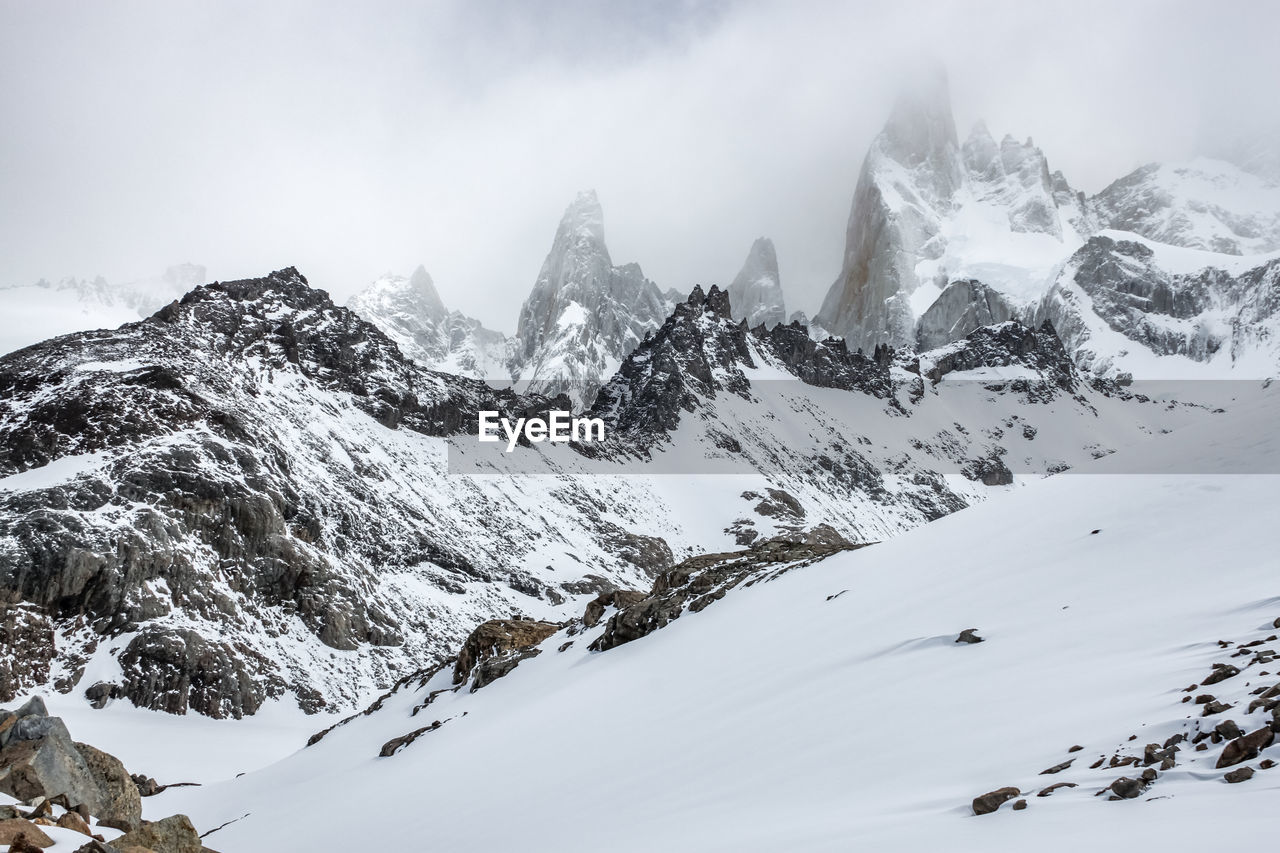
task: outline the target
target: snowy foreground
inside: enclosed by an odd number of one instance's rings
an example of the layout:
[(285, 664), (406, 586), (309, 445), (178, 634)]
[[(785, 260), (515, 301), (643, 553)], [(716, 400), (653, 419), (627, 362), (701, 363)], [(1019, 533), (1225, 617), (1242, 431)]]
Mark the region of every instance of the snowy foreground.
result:
[[(393, 695), (379, 711), (332, 732), (321, 742), (237, 779), (228, 765), (188, 774), (226, 780), (143, 800), (149, 817), (187, 812), (201, 832), (234, 820), (204, 840), (215, 849), (240, 852), (318, 849), (441, 850), (946, 850), (1217, 849), (1266, 839), (1273, 831), (1280, 769), (1262, 770), (1243, 784), (1227, 784), (1214, 766), (1222, 744), (1198, 752), (1185, 743), (1176, 763), (1134, 800), (1109, 801), (1094, 794), (1121, 775), (1137, 776), (1143, 767), (1089, 768), (1100, 756), (1139, 754), (1146, 744), (1233, 718), (1246, 732), (1264, 726), (1264, 712), (1246, 713), (1250, 693), (1277, 680), (1275, 664), (1248, 667), (1234, 646), (1273, 636), (1280, 607), (1274, 528), (1279, 476), (1250, 472), (1280, 470), (1280, 395), (1272, 391), (1262, 401), (941, 519), (883, 544), (838, 556), (731, 595), (640, 640), (602, 653), (587, 652), (590, 631), (561, 654), (562, 634), (545, 641), (543, 654), (475, 694), (445, 693), (416, 718), (408, 711), (445, 680)], [(154, 775), (183, 766), (176, 718), (110, 709), (67, 719), (129, 762), (151, 758)], [(189, 720), (190, 756), (235, 750), (235, 732), (245, 733), (238, 755), (273, 759), (290, 722)], [(1210, 718), (1182, 697), (1218, 663), (1230, 661), (1245, 671), (1203, 690), (1236, 707)], [(969, 801), (1004, 785), (1022, 788), (1030, 807), (974, 817)], [(391, 757), (377, 757), (382, 743), (437, 719), (448, 721)], [(176, 725), (151, 730), (170, 753), (169, 769), (136, 722), (153, 718)], [(1112, 471), (1157, 470), (1174, 459), (1180, 470), (1221, 470), (1213, 475), (1116, 474)], [(976, 628), (986, 641), (972, 646), (953, 642), (964, 628)], [(1054, 782), (1077, 783), (1043, 799), (1034, 794)], [(1076, 764), (1052, 776), (1038, 773), (1073, 756)]]

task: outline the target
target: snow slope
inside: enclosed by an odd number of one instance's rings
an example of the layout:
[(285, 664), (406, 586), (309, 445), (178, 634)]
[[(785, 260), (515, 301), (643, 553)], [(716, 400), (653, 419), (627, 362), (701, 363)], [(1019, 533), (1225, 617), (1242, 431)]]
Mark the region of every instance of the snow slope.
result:
[[(237, 820), (207, 839), (221, 848), (242, 851), (341, 848), (375, 840), (384, 850), (736, 850), (944, 850), (1216, 849), (1256, 844), (1271, 833), (1280, 770), (1262, 770), (1245, 784), (1227, 785), (1213, 765), (1221, 745), (1197, 753), (1188, 745), (1138, 800), (1110, 801), (1094, 792), (1139, 768), (1086, 769), (1095, 760), (1232, 717), (1250, 732), (1263, 723), (1242, 704), (1206, 719), (1184, 691), (1235, 652), (1217, 641), (1266, 641), (1280, 612), (1271, 529), (1280, 470), (1280, 395), (1272, 389), (1254, 404), (1085, 467), (958, 513), (896, 538), (742, 590), (647, 637), (603, 653), (588, 652), (589, 632), (562, 653), (563, 632), (544, 641), (544, 653), (478, 693), (443, 693), (420, 719), (408, 713), (440, 680), (392, 695), (382, 707), (284, 761), (221, 785), (169, 791), (147, 804), (155, 813), (188, 812), (202, 829)], [(1009, 784), (1029, 793), (1030, 809), (974, 817), (970, 799)], [(1235, 658), (1245, 673), (1203, 689), (1234, 702), (1276, 679)], [(380, 744), (434, 719), (445, 724), (389, 758), (377, 758)], [(1039, 772), (1068, 759), (1072, 744), (1083, 745), (1074, 766), (1050, 777)], [(1034, 792), (1057, 780), (1080, 784), (1039, 799)], [(974, 626), (987, 641), (957, 645), (956, 633)], [(1171, 466), (1216, 472), (1194, 475), (1156, 473)]]

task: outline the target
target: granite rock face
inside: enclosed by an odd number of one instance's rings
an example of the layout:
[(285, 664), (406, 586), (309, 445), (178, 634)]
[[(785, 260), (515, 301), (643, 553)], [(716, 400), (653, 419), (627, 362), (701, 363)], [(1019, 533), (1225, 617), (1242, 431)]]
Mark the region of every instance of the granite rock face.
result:
[(750, 328), (763, 324), (767, 329), (786, 322), (785, 304), (779, 275), (775, 248), (771, 240), (761, 237), (754, 242), (742, 268), (728, 288), (732, 317), (745, 320)]
[(588, 405), (625, 357), (665, 320), (671, 306), (656, 285), (646, 278), (637, 264), (614, 265), (605, 243), (602, 209), (594, 191), (581, 193), (565, 212), (534, 287), (522, 307), (510, 358), (510, 373), (521, 389), (550, 396), (565, 393), (578, 408)]
[(1238, 274), (1211, 267), (1192, 273), (1169, 272), (1161, 266), (1159, 255), (1144, 242), (1094, 236), (1072, 256), (1058, 279), (1036, 309), (1036, 319), (1051, 321), (1081, 368), (1102, 374), (1112, 371), (1116, 353), (1107, 335), (1115, 333), (1158, 356), (1178, 355), (1199, 362), (1220, 361), (1228, 366), (1253, 361), (1276, 363), (1280, 352), (1280, 261), (1272, 259)]
[(922, 351), (933, 349), (962, 338), (981, 327), (1003, 323), (1014, 318), (1015, 311), (1001, 294), (976, 280), (953, 281), (945, 288), (937, 299), (919, 319), (917, 326), (917, 346)]

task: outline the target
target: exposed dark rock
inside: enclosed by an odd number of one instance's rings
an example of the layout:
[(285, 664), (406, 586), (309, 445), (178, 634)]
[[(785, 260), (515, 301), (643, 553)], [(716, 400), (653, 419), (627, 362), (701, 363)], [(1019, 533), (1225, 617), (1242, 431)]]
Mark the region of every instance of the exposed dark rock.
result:
[(1071, 788), (1078, 787), (1078, 783), (1066, 782), (1057, 782), (1059, 783), (1054, 783), (1038, 792), (1037, 797), (1046, 797), (1051, 795), (1055, 791), (1062, 788)]
[(1224, 747), (1223, 751), (1215, 767), (1219, 769), (1237, 764), (1257, 757), (1260, 751), (1271, 746), (1275, 740), (1275, 734), (1268, 726), (1247, 734), (1238, 736)]
[(19, 694), (48, 681), (50, 676), (50, 664), (55, 655), (54, 630), (47, 617), (39, 609), (29, 606), (9, 606), (0, 611), (0, 702), (12, 701)]
[(635, 590), (614, 590), (609, 592), (603, 592), (587, 604), (582, 620), (585, 627), (591, 628), (598, 624), (608, 607), (625, 608), (635, 604), (646, 597), (647, 593)]
[(53, 846), (54, 841), (36, 825), (23, 819), (0, 820), (0, 844), (9, 844), (11, 851), (16, 849), (20, 851), (24, 848), (17, 839), (21, 838), (25, 839), (26, 845), (39, 849)]
[(690, 558), (658, 576), (650, 592), (644, 597), (618, 609), (608, 620), (605, 630), (589, 647), (595, 651), (604, 651), (645, 636), (678, 618), (686, 611), (699, 612), (740, 584), (747, 585), (774, 577), (800, 565), (806, 565), (841, 551), (862, 547), (841, 540), (839, 544), (821, 544), (776, 537), (744, 551), (702, 555)]
[(1214, 664), (1212, 673), (1203, 679), (1202, 684), (1207, 685), (1214, 684), (1235, 676), (1239, 674), (1240, 670), (1236, 667), (1228, 664)]
[(1120, 777), (1109, 786), (1109, 790), (1113, 793), (1115, 799), (1132, 799), (1138, 797), (1142, 792), (1145, 786), (1143, 780), (1127, 777)]
[(437, 730), (447, 721), (436, 720), (429, 725), (417, 729), (407, 734), (391, 739), (383, 745), (379, 753), (380, 757), (390, 757), (403, 748), (409, 745), (425, 733)]
[(1069, 759), (1069, 760), (1053, 766), (1045, 770), (1041, 771), (1039, 775), (1050, 775), (1058, 773), (1070, 767), (1073, 763), (1075, 759)]
[(1256, 771), (1251, 767), (1245, 766), (1224, 774), (1224, 779), (1229, 783), (1239, 783), (1251, 779)]
[(1214, 699), (1208, 702), (1204, 705), (1204, 709), (1202, 715), (1206, 717), (1227, 711), (1233, 706)]
[(203, 849), (199, 835), (187, 816), (179, 814), (156, 821), (147, 823), (127, 833), (114, 841), (112, 845), (125, 852), (131, 847), (138, 847), (155, 851), (155, 853), (201, 853)]
[(560, 624), (527, 620), (492, 620), (479, 625), (465, 641), (458, 655), (454, 670), (453, 684), (462, 685), (476, 671), (474, 690), (511, 671), (521, 660), (537, 653), (534, 647), (561, 629)]
[(1027, 801), (1024, 799), (1019, 799), (1015, 801), (1012, 807), (1013, 810), (1025, 810), (1027, 807)]
[(125, 676), (122, 691), (141, 707), (182, 715), (190, 710), (216, 718), (238, 718), (255, 712), (267, 698), (281, 694), (285, 687), (270, 660), (247, 647), (236, 648), (225, 642), (207, 640), (195, 631), (152, 628), (134, 637), (119, 658)]
[(976, 634), (977, 628), (967, 628), (960, 633), (954, 642), (964, 644), (974, 644), (984, 642), (984, 639)]
[(972, 802), (972, 809), (975, 815), (981, 815), (993, 813), (1004, 803), (1021, 795), (1021, 791), (1015, 787), (1004, 787), (975, 798)]

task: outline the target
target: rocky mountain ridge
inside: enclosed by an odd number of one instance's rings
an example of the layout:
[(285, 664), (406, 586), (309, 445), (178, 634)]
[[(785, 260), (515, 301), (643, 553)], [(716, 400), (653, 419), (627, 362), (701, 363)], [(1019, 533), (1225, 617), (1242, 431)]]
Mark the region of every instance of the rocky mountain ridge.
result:
[[(961, 368), (931, 380), (886, 347), (869, 356), (850, 352), (842, 341), (815, 342), (799, 324), (752, 329), (733, 320), (725, 291), (695, 292), (625, 360), (594, 406), (611, 425), (611, 439), (590, 448), (517, 447), (507, 474), (476, 454), (473, 426), (482, 407), (518, 417), (568, 405), (426, 370), (405, 357), (394, 342), (289, 269), (258, 280), (207, 284), (137, 324), (59, 338), (0, 359), (0, 581), (7, 607), (4, 631), (26, 663), (4, 674), (6, 696), (43, 686), (80, 693), (97, 707), (122, 700), (163, 711), (237, 717), (287, 697), (309, 711), (344, 707), (455, 646), (477, 622), (514, 614), (555, 619), (601, 589), (635, 587), (689, 555), (825, 527), (853, 542), (875, 541), (956, 510), (1026, 473), (1059, 470), (1194, 412), (1111, 397), (1052, 379), (1050, 343), (983, 344)], [(994, 372), (979, 384), (955, 379), (985, 366)], [(747, 477), (697, 477), (719, 464)]]

